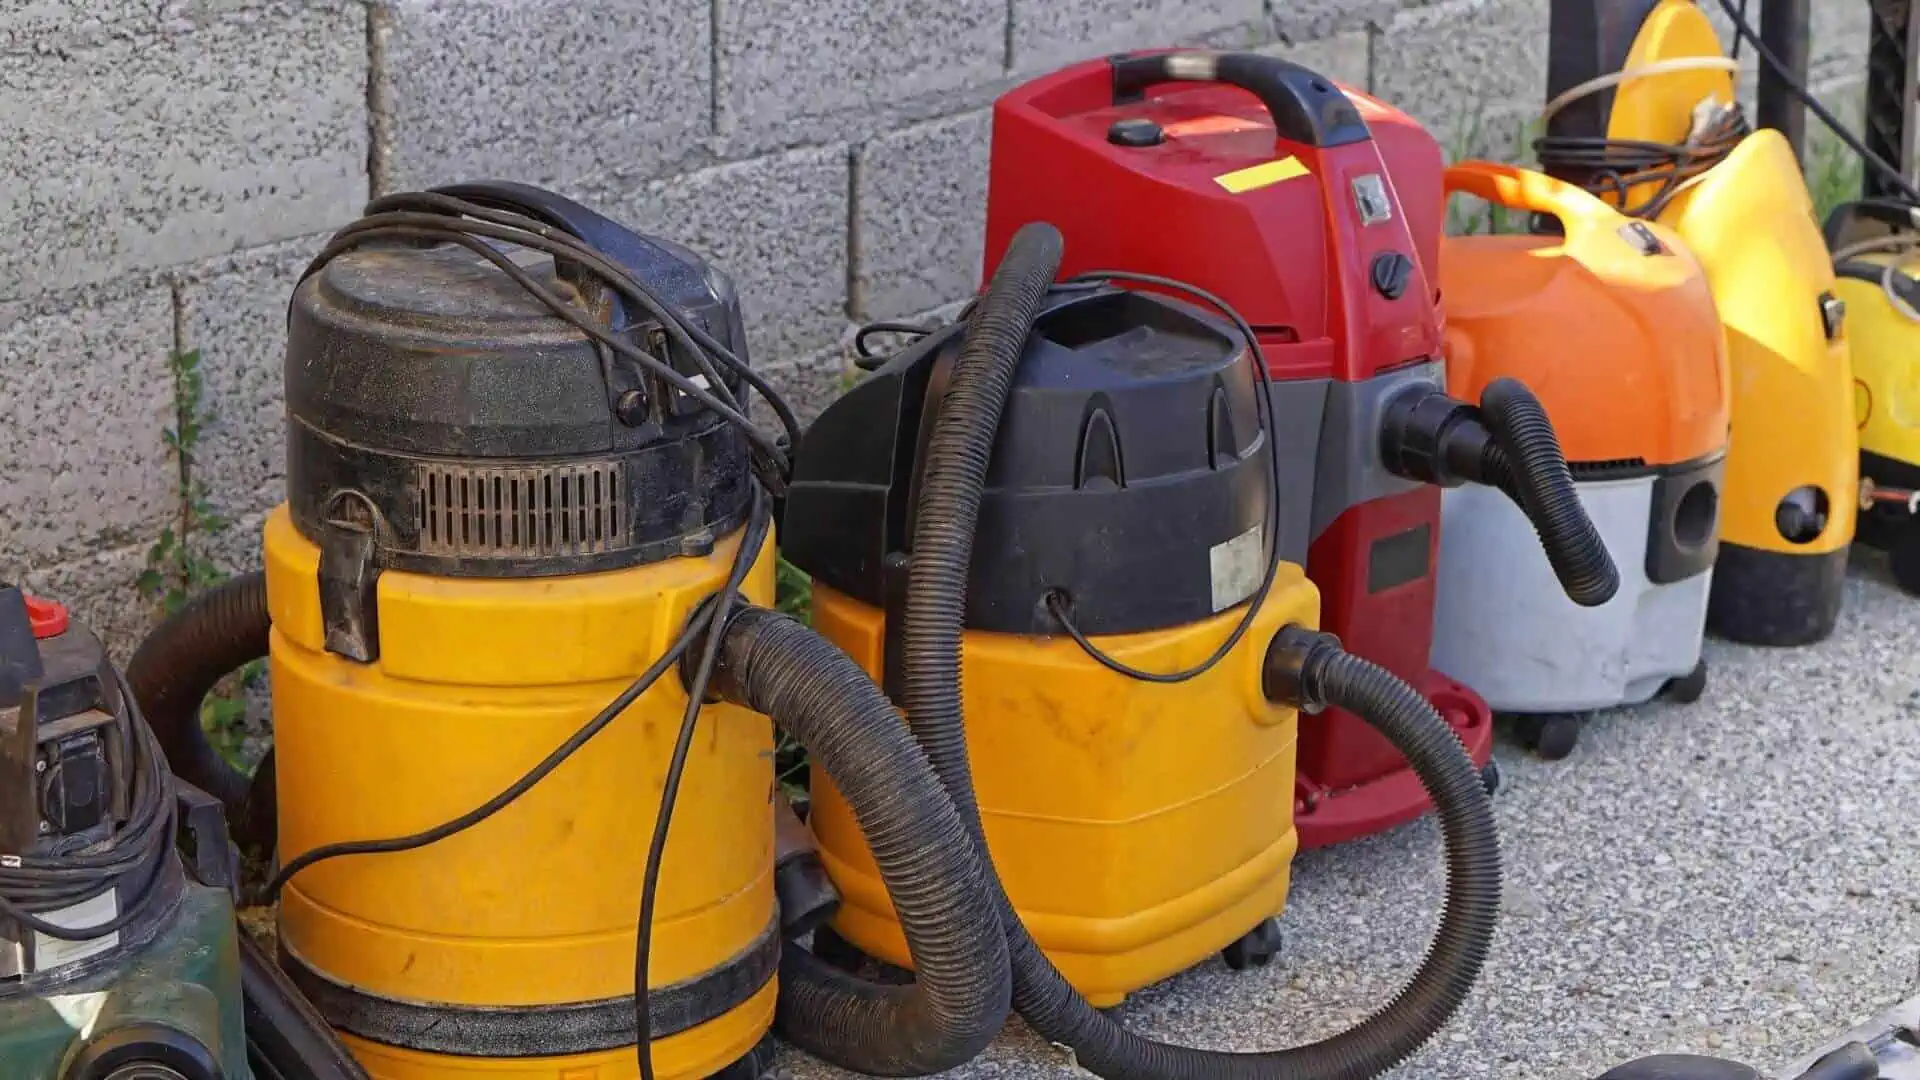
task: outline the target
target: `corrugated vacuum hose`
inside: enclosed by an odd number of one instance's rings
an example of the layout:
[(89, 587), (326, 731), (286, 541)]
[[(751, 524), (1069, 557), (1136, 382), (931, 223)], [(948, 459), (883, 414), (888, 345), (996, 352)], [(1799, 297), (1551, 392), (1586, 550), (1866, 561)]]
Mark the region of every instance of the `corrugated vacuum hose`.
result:
[(127, 680), (158, 739), (172, 773), (222, 802), (236, 844), (251, 856), (264, 856), (274, 846), (276, 826), (271, 750), (251, 779), (228, 763), (211, 744), (200, 722), (201, 703), (223, 678), (268, 654), (270, 623), (264, 574), (257, 571), (235, 577), (193, 597), (146, 636), (127, 666)]
[[(1361, 1080), (1379, 1075), (1423, 1045), (1457, 1008), (1485, 962), (1500, 893), (1498, 841), (1488, 797), (1458, 737), (1417, 693), (1382, 670), (1341, 652), (1320, 634), (1278, 643), (1280, 668), (1298, 660), (1299, 689), (1352, 709), (1381, 730), (1407, 757), (1438, 808), (1447, 851), (1448, 896), (1436, 942), (1411, 983), (1384, 1009), (1347, 1031), (1308, 1046), (1266, 1053), (1230, 1054), (1165, 1045), (1130, 1033), (1081, 998), (1030, 938), (995, 876), (989, 878), (1013, 964), (1015, 1009), (1045, 1038), (1073, 1049), (1079, 1066), (1110, 1080)], [(967, 570), (993, 443), (1007, 394), (1040, 304), (1060, 265), (1063, 244), (1057, 229), (1036, 222), (1018, 233), (974, 312), (932, 435), (914, 519), (914, 543), (905, 617), (904, 704), (912, 729), (982, 852), (985, 847), (962, 726), (960, 659)]]
[(917, 979), (906, 987), (855, 980), (796, 946), (783, 951), (776, 1026), (782, 1036), (797, 1047), (860, 1072), (880, 1076), (916, 1076), (956, 1067), (980, 1053), (998, 1034), (1009, 1010), (1011, 986), (1005, 939), (996, 912), (984, 859), (887, 698), (849, 657), (816, 633), (780, 613), (744, 606), (727, 623), (712, 687), (722, 698), (768, 715), (807, 749), (811, 762), (841, 790), (867, 839), (907, 941)]

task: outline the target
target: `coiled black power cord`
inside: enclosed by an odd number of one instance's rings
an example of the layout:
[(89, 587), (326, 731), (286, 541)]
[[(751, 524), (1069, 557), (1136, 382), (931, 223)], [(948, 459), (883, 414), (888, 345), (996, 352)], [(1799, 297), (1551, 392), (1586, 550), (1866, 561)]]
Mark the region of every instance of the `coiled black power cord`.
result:
[(177, 798), (172, 774), (166, 769), (164, 754), (118, 668), (111, 670), (124, 708), (115, 727), (131, 764), (129, 816), (103, 840), (77, 851), (53, 854), (0, 853), (0, 915), (26, 928), (53, 939), (70, 942), (93, 941), (124, 928), (141, 918), (156, 892), (144, 887), (124, 890), (133, 897), (112, 919), (87, 927), (69, 928), (40, 917), (91, 899), (137, 875), (150, 874), (173, 840)]

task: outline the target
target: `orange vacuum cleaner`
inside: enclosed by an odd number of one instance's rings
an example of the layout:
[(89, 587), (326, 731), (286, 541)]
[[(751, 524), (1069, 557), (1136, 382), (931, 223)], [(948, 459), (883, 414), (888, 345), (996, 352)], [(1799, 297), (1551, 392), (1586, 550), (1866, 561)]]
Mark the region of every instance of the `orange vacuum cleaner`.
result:
[(1584, 189), (1511, 166), (1470, 161), (1447, 170), (1447, 189), (1557, 221), (1560, 235), (1456, 236), (1443, 245), (1441, 280), (1448, 304), (1446, 347), (1450, 394), (1473, 400), (1494, 377), (1517, 377), (1535, 388), (1559, 431), (1580, 496), (1622, 574), (1621, 592), (1605, 605), (1585, 609), (1565, 599), (1523, 516), (1497, 493), (1476, 486), (1450, 489), (1443, 500), (1433, 659), (1437, 668), (1476, 689), (1498, 713), (1517, 714), (1519, 735), (1544, 758), (1564, 757), (1576, 743), (1581, 713), (1646, 701), (1664, 692), (1678, 701), (1695, 701), (1705, 688), (1704, 636), (1729, 427), (1729, 385), (1725, 337), (1703, 268), (1674, 232), (1659, 224), (1633, 220)]

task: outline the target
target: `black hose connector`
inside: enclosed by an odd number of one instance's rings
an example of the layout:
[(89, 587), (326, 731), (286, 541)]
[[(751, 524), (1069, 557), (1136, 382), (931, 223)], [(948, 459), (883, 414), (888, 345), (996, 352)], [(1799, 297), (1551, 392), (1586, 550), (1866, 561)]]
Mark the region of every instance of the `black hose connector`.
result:
[(1412, 390), (1389, 402), (1383, 414), (1381, 451), (1386, 468), (1403, 478), (1448, 487), (1470, 482), (1493, 485), (1507, 494), (1533, 524), (1552, 568), (1569, 598), (1583, 607), (1597, 607), (1610, 601), (1619, 591), (1619, 571), (1582, 504), (1553, 426), (1540, 402), (1524, 384), (1504, 376), (1487, 384), (1478, 407), (1433, 390)]
[(916, 979), (910, 986), (871, 984), (838, 971), (797, 946), (783, 948), (776, 1025), (787, 1042), (856, 1073), (889, 1077), (922, 1076), (955, 1068), (981, 1054), (999, 1033), (1010, 1010), (1011, 980), (1007, 947), (985, 867), (987, 863), (888, 699), (845, 653), (797, 621), (766, 609), (746, 606), (730, 615), (710, 686), (722, 699), (764, 713), (800, 742), (845, 798), (871, 850), (908, 944)]
[(200, 722), (201, 703), (222, 679), (251, 662), (268, 656), (270, 623), (264, 572), (253, 572), (233, 578), (190, 599), (142, 640), (126, 670), (127, 681), (159, 742), (172, 773), (222, 802), (237, 846), (253, 855), (272, 849), (277, 819), (269, 770), (260, 784), (229, 764), (211, 744)]

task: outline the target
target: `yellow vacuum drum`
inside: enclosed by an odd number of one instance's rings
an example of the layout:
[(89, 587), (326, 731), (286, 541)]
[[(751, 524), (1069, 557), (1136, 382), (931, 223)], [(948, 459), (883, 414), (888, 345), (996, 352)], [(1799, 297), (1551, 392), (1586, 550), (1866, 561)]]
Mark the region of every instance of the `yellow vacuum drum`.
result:
[[(662, 656), (700, 602), (724, 585), (749, 508), (746, 442), (738, 430), (638, 370), (607, 363), (594, 343), (479, 253), (417, 238), (370, 240), (334, 255), (302, 281), (292, 302), (286, 363), (288, 502), (271, 515), (265, 534), (282, 864), (329, 844), (404, 836), (461, 818), (517, 781)], [(284, 964), (377, 1080), (615, 1080), (635, 1076), (635, 917), (656, 809), (686, 696), (669, 674), (543, 781), (484, 820), (413, 850), (336, 857), (304, 868), (284, 889), (279, 917)], [(771, 1026), (779, 948), (774, 905), (771, 733), (767, 718), (734, 706), (709, 706), (687, 764), (661, 875), (650, 968), (653, 1057), (661, 1080), (714, 1077), (750, 1055)], [(726, 278), (680, 249), (617, 230), (619, 259), (638, 281), (675, 283), (667, 298), (744, 356), (738, 308)], [(646, 318), (548, 256), (510, 248), (512, 263), (582, 315), (645, 342)], [(749, 601), (771, 603), (771, 558), (761, 551), (743, 590)], [(554, 200), (557, 218), (619, 229), (587, 211)]]
[[(967, 752), (992, 862), (1026, 928), (1077, 991), (1101, 1006), (1223, 951), (1232, 965), (1264, 964), (1280, 945), (1272, 919), (1284, 906), (1297, 839), (1293, 819), (1296, 711), (1267, 700), (1260, 679), (1265, 646), (1285, 624), (1315, 625), (1319, 597), (1298, 566), (1281, 564), (1268, 596), (1238, 644), (1205, 673), (1181, 683), (1148, 683), (1101, 666), (1071, 635), (1138, 670), (1172, 673), (1206, 661), (1243, 619), (1266, 565), (1272, 480), (1255, 371), (1246, 341), (1225, 324), (1181, 303), (1112, 288), (1060, 288), (1044, 302), (1002, 417), (972, 553), (961, 660)], [(906, 535), (928, 433), (964, 329), (956, 325), (897, 355), (826, 411), (805, 437), (783, 523), (783, 552), (814, 579), (814, 626), (900, 695), (902, 609), (911, 538)], [(907, 948), (856, 822), (834, 787), (815, 778), (811, 824), (843, 901), (832, 930), (860, 952), (906, 967)]]

